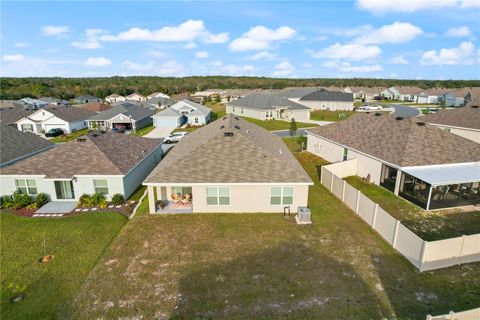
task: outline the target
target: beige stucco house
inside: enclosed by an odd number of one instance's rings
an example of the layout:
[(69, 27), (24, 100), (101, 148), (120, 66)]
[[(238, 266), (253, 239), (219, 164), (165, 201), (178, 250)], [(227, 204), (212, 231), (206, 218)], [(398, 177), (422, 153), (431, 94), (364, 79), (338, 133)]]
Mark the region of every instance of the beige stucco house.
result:
[(283, 212), (288, 209), (295, 213), (298, 207), (307, 206), (309, 186), (313, 184), (310, 178), (279, 137), (232, 114), (230, 114), (210, 124), (191, 133), (182, 139), (142, 183), (148, 187), (149, 205), (149, 213), (227, 212)]

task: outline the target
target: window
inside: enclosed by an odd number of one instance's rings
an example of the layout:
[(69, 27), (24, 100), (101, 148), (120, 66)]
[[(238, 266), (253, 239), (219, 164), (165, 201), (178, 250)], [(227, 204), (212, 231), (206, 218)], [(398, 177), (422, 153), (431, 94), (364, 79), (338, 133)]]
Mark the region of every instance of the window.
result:
[(230, 189), (227, 187), (207, 187), (207, 205), (230, 205)]
[(343, 151), (343, 161), (346, 161), (348, 158), (348, 148), (344, 148)]
[(22, 124), (21, 127), (21, 131), (26, 132), (33, 132), (33, 125), (31, 124)]
[(199, 121), (198, 117), (195, 117), (194, 120), (195, 124), (198, 124), (199, 122)]
[(293, 187), (272, 187), (271, 190), (271, 205), (292, 205), (293, 203)]
[(241, 114), (243, 114), (243, 108), (241, 108)]
[(27, 179), (16, 179), (15, 181), (16, 187), (19, 192), (23, 194), (36, 195), (37, 193), (36, 183), (35, 180)]
[(105, 179), (101, 179), (103, 180), (93, 180), (94, 188), (94, 192), (97, 193), (103, 194), (105, 195), (109, 193), (107, 180)]

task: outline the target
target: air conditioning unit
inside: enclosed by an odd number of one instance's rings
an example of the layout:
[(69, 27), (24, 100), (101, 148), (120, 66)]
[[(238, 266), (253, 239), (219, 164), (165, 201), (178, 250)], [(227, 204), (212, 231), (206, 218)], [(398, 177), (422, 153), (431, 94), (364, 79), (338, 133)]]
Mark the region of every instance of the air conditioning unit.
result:
[(296, 223), (299, 224), (311, 224), (311, 212), (309, 208), (307, 207), (298, 207), (296, 216), (295, 217)]

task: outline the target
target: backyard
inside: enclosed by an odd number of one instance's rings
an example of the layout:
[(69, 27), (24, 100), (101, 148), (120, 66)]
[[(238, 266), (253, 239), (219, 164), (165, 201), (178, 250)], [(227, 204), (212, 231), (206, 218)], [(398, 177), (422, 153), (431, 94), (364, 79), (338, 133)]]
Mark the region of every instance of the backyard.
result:
[[(116, 213), (92, 213), (64, 218), (28, 218), (18, 216), (3, 210), (0, 214), (1, 233), (1, 319), (54, 319), (60, 307), (74, 296), (103, 253), (127, 220), (124, 216)], [(40, 263), (39, 259), (46, 254), (54, 255), (54, 259), (47, 263)], [(25, 294), (25, 299), (14, 304), (9, 300), (19, 294)], [(44, 251), (44, 240), (46, 247)]]
[(310, 119), (318, 121), (340, 121), (345, 119), (355, 114), (357, 112), (353, 111), (331, 111), (321, 110), (317, 110), (315, 111), (311, 111), (310, 115)]
[(149, 133), (155, 128), (153, 124), (149, 125), (140, 129), (139, 129), (132, 133), (137, 136), (143, 136)]
[[(324, 318), (376, 319), (381, 318), (423, 319), (429, 313), (440, 314), (474, 308), (480, 304), (480, 262), (432, 272), (418, 273), (408, 261), (398, 254), (359, 218), (321, 185), (318, 176), (323, 160), (306, 152), (293, 152), (315, 182), (309, 192), (309, 205), (312, 211), (313, 225), (299, 226), (281, 214), (222, 214), (148, 215), (146, 199), (142, 204), (137, 216), (123, 229), (94, 269), (74, 299), (60, 311), (59, 317), (78, 319), (105, 318), (146, 318), (169, 319), (206, 318), (210, 319), (287, 318), (291, 319)], [(297, 139), (286, 139), (287, 145), (293, 150), (298, 150)]]
[(89, 133), (87, 128), (73, 132), (69, 134), (59, 136), (48, 139), (53, 143), (60, 143), (70, 141), (76, 139), (81, 136)]
[(359, 190), (398, 220), (423, 239), (429, 241), (444, 239), (466, 235), (480, 233), (480, 211), (465, 211), (461, 209), (441, 210), (433, 211), (429, 212), (397, 196), (391, 192), (377, 185), (372, 184), (356, 176), (352, 176), (345, 179), (349, 184)]

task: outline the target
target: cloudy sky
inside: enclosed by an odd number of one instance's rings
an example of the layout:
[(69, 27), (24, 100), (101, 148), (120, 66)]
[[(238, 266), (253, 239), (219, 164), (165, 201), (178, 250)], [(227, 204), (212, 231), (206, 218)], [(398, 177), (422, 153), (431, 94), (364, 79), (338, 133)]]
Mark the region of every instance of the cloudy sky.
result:
[(203, 2), (5, 2), (1, 2), (1, 69), (0, 76), (71, 76), (75, 77), (125, 75), (185, 76), (190, 75), (246, 75), (280, 77), (370, 77), (424, 79), (480, 79), (480, 0), (420, 0), (416, 1), (358, 0), (331, 2)]

